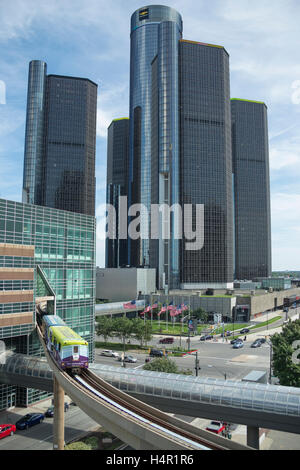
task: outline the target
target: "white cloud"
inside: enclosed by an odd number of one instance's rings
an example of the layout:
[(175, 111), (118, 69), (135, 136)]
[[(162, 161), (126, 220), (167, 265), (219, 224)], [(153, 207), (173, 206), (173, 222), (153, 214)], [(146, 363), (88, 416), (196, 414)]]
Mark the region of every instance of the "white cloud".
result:
[(97, 121), (97, 135), (104, 138), (107, 138), (107, 129), (111, 123), (113, 119), (121, 117), (128, 117), (129, 107), (129, 88), (128, 84), (120, 85), (109, 85), (103, 84), (103, 86), (100, 86), (98, 90), (98, 98)]

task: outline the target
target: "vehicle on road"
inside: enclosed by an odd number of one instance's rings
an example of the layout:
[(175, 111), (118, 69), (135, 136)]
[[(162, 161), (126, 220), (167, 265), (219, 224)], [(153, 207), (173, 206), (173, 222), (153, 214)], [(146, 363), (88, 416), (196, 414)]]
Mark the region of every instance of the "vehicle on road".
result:
[(27, 429), (30, 427), (40, 423), (44, 420), (44, 414), (40, 413), (29, 413), (24, 416), (19, 420), (16, 423), (16, 428), (20, 430)]
[(111, 357), (119, 357), (119, 353), (111, 350), (105, 350), (101, 351), (100, 355), (102, 356)]
[(0, 439), (1, 439), (8, 436), (12, 436), (16, 431), (16, 426), (12, 424), (1, 424), (0, 427)]
[(211, 422), (206, 428), (206, 430), (210, 431), (216, 434), (220, 434), (224, 431), (226, 427), (224, 423), (220, 421), (211, 421)]
[(251, 345), (252, 348), (260, 347), (262, 344), (266, 343), (266, 342), (265, 338), (257, 338)]
[(160, 344), (173, 344), (174, 342), (174, 338), (172, 337), (164, 337), (166, 338), (161, 338), (159, 341)]
[(251, 348), (256, 348), (260, 347), (262, 343), (259, 341), (255, 340), (251, 345)]
[(134, 363), (137, 362), (137, 359), (130, 355), (125, 355), (123, 360), (121, 356), (119, 358), (118, 356), (118, 361), (122, 361), (130, 363)]
[(234, 349), (238, 349), (243, 347), (244, 345), (245, 344), (241, 341), (238, 341), (234, 343), (233, 346)]
[[(54, 415), (54, 407), (53, 405), (49, 407), (46, 411), (44, 415), (46, 417), (53, 417)], [(69, 405), (66, 401), (64, 404), (64, 410), (65, 412), (69, 409)]]
[(231, 340), (230, 344), (232, 344), (232, 345), (236, 343), (237, 342), (242, 342), (242, 339), (240, 338), (236, 338), (232, 340)]
[(226, 332), (221, 334), (221, 337), (231, 336), (232, 332), (228, 330)]
[(246, 328), (245, 328), (241, 330), (240, 329), (240, 334), (244, 334), (250, 332), (250, 329)]
[(205, 335), (201, 337), (200, 336), (200, 341), (204, 341), (213, 339), (213, 336), (211, 335)]
[(167, 353), (164, 353), (164, 351), (159, 349), (155, 349), (151, 348), (149, 354), (149, 356), (154, 357), (167, 357)]

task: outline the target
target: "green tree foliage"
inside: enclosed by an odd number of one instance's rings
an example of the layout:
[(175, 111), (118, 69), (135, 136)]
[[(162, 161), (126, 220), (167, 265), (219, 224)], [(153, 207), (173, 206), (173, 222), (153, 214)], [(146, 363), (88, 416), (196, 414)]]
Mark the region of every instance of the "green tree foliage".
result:
[(104, 338), (105, 343), (106, 343), (108, 338), (113, 336), (114, 332), (114, 320), (109, 317), (105, 316), (101, 316), (103, 317), (100, 317), (97, 323), (96, 331), (98, 336), (103, 336)]
[(145, 364), (143, 367), (144, 370), (155, 371), (163, 372), (168, 373), (179, 373), (178, 368), (176, 362), (168, 358), (157, 358)]
[(126, 317), (121, 317), (123, 318), (117, 318), (113, 320), (114, 324), (114, 329), (115, 335), (121, 339), (125, 350), (125, 346), (126, 340), (130, 339), (131, 336), (133, 332), (133, 325), (132, 320), (127, 319)]
[(152, 336), (152, 326), (150, 321), (145, 322), (141, 319), (133, 319), (132, 321), (131, 319), (132, 325), (132, 331), (134, 338), (136, 338), (140, 343), (141, 347), (148, 344), (146, 343), (151, 340)]
[(208, 321), (208, 314), (203, 308), (199, 307), (199, 308), (191, 312), (191, 316), (194, 318), (196, 318), (202, 322), (205, 323)]
[(295, 351), (293, 347), (293, 343), (300, 340), (300, 319), (293, 322), (289, 321), (289, 323), (284, 326), (281, 333), (274, 334), (271, 338), (273, 353), (272, 363), (274, 375), (279, 379), (281, 385), (288, 386), (300, 387), (300, 364), (295, 363), (295, 361), (292, 356)]

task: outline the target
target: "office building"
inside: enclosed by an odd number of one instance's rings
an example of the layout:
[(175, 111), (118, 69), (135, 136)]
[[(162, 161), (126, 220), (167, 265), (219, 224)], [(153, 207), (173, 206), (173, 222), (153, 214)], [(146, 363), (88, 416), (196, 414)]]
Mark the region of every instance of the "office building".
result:
[[(140, 216), (140, 240), (128, 240), (129, 264), (136, 267), (143, 266), (157, 267), (160, 282), (175, 287), (179, 285), (179, 241), (172, 237), (168, 240), (164, 240), (160, 237), (154, 249), (159, 249), (158, 266), (153, 266), (150, 242), (150, 223), (149, 216), (151, 203), (156, 199), (158, 203), (179, 204), (179, 103), (178, 56), (179, 40), (182, 34), (182, 19), (177, 11), (167, 6), (151, 5), (134, 12), (131, 18), (130, 96), (129, 172), (129, 206), (136, 203), (143, 205)], [(176, 221), (173, 217), (170, 229), (174, 234)], [(156, 118), (151, 112), (152, 106), (156, 106)], [(153, 164), (157, 169), (154, 173), (156, 179), (153, 182)], [(153, 194), (152, 185), (156, 185), (157, 191)]]
[[(94, 317), (95, 281), (95, 217), (33, 205), (14, 202), (0, 199), (0, 340), (4, 341), (6, 350), (29, 355), (42, 356), (42, 348), (35, 330), (36, 322), (36, 304), (43, 302), (49, 313), (57, 313), (74, 330), (88, 341), (90, 360), (93, 360), (94, 350)], [(38, 400), (44, 396), (42, 392), (14, 386), (0, 385), (0, 410), (14, 405), (25, 406)]]
[(24, 164), (23, 189), (22, 199), (24, 203), (36, 204), (69, 211), (91, 215), (95, 215), (95, 162), (97, 85), (88, 79), (55, 75), (47, 75), (47, 66), (45, 62), (35, 60), (30, 62), (29, 69)]
[[(183, 288), (203, 288), (207, 287), (222, 288), (232, 287), (233, 279), (232, 180), (230, 100), (229, 67), (229, 57), (227, 51), (221, 46), (199, 43), (191, 41), (180, 40), (180, 66), (179, 70), (180, 92), (180, 108), (181, 178), (181, 202), (183, 209), (186, 204), (204, 204), (204, 242), (202, 250), (185, 250), (185, 240), (183, 237), (181, 268), (181, 284)], [(197, 223), (193, 220), (193, 226)]]
[[(120, 196), (128, 197), (128, 167), (129, 145), (129, 118), (119, 118), (113, 120), (108, 129), (107, 154), (107, 187), (106, 202), (114, 208), (114, 217), (112, 230), (115, 230), (114, 238), (110, 237), (106, 238), (106, 268), (114, 268), (123, 267), (128, 264), (127, 245), (126, 234), (123, 239), (120, 239), (120, 211), (123, 209), (119, 206)], [(125, 219), (126, 227), (127, 231), (127, 219)], [(127, 203), (125, 209), (127, 212)]]
[[(139, 203), (139, 238), (128, 237), (127, 258), (129, 266), (155, 268), (157, 273), (157, 287), (166, 291), (177, 289), (232, 289), (234, 278), (243, 279), (268, 276), (271, 268), (270, 223), (270, 204), (266, 108), (264, 104), (230, 99), (229, 55), (223, 46), (182, 39), (182, 20), (179, 13), (167, 6), (151, 5), (139, 9), (132, 14), (131, 21), (130, 95), (128, 191), (128, 208)], [(198, 237), (203, 241), (191, 248), (187, 221), (191, 233), (199, 230)], [(116, 249), (107, 250), (107, 266), (116, 266)], [(134, 220), (135, 212), (128, 215), (128, 228)], [(151, 212), (154, 206), (159, 206), (160, 213)], [(167, 213), (161, 210), (163, 206), (168, 208)], [(108, 178), (108, 191), (112, 190)], [(111, 149), (114, 144), (109, 140)], [(260, 233), (263, 239), (260, 244)]]
[(267, 108), (265, 103), (241, 99), (231, 99), (233, 156), (235, 243), (235, 279), (253, 279), (257, 277), (271, 277), (271, 231), (270, 198), (269, 159), (268, 139)]

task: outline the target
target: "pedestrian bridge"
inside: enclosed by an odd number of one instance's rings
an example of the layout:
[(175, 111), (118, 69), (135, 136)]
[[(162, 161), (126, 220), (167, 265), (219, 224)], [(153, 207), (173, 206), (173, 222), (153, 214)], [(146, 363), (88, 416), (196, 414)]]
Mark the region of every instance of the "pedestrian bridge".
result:
[[(169, 413), (179, 413), (183, 415), (211, 419), (215, 419), (245, 425), (249, 427), (273, 429), (286, 432), (300, 433), (300, 389), (298, 388), (231, 380), (224, 380), (207, 377), (186, 376), (179, 374), (172, 374), (111, 366), (90, 364), (90, 370), (115, 387), (138, 399)], [(53, 374), (45, 359), (15, 354), (8, 357), (4, 364), (0, 364), (0, 383), (20, 385), (53, 392)]]
[(131, 308), (124, 308), (124, 304), (128, 304), (130, 301), (108, 303), (98, 304), (95, 305), (95, 315), (98, 316), (105, 315), (109, 315), (122, 314), (120, 313), (126, 314), (126, 313), (144, 310), (145, 306), (145, 300), (136, 300), (136, 301), (135, 305)]

